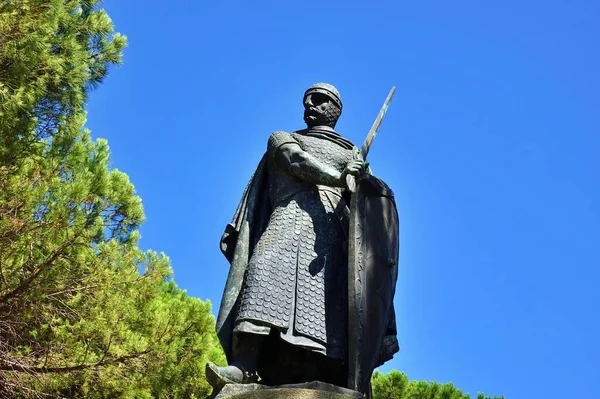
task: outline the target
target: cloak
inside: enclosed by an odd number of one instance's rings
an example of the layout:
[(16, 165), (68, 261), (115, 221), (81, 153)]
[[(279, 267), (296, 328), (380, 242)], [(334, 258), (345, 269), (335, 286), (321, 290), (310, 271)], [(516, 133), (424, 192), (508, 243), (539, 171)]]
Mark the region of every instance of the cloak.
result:
[(249, 262), (256, 244), (265, 230), (272, 212), (268, 194), (267, 159), (265, 153), (259, 163), (244, 192), (241, 200), (231, 222), (226, 227), (220, 241), (220, 247), (221, 251), (230, 263), (230, 269), (224, 290), (216, 325), (216, 331), (228, 361), (231, 362), (233, 342), (233, 335), (236, 307), (243, 285), (246, 267)]
[(370, 383), (373, 370), (392, 358), (399, 350), (393, 302), (398, 272), (399, 248), (399, 219), (393, 192), (383, 181), (369, 174), (359, 182), (357, 190), (352, 196), (350, 208), (348, 260), (349, 273), (348, 286), (348, 321), (349, 348), (348, 363), (348, 387), (370, 395)]

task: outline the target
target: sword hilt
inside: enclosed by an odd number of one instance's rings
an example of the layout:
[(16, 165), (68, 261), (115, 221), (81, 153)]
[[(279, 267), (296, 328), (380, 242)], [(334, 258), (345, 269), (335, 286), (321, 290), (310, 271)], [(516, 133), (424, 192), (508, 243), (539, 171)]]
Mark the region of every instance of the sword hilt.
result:
[[(347, 187), (350, 192), (355, 193), (356, 191), (356, 186), (357, 184), (355, 176), (349, 174), (347, 175), (346, 176), (346, 183)], [(359, 160), (362, 158), (360, 150), (356, 149), (353, 153), (353, 156), (354, 160)]]
[(352, 175), (347, 175), (346, 178), (346, 183), (347, 187), (350, 192), (355, 193), (356, 191), (356, 180), (354, 176)]

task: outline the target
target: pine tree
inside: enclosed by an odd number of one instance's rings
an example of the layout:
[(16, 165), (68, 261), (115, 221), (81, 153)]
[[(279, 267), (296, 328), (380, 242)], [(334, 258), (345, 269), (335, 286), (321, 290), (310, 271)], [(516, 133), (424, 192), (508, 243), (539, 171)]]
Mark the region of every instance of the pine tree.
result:
[(97, 8), (97, 0), (12, 0), (0, 2), (0, 165), (13, 164), (16, 156), (20, 156), (40, 139), (46, 139), (56, 133), (62, 123), (66, 123), (66, 118), (80, 112), (90, 90), (102, 82), (110, 65), (119, 63), (126, 40), (124, 36), (114, 33), (112, 23), (106, 12)]
[(118, 170), (109, 168), (109, 149), (106, 140), (92, 140), (90, 132), (85, 129), (85, 102), (90, 91), (104, 79), (110, 66), (119, 63), (126, 38), (115, 33), (108, 15), (92, 0), (13, 0), (0, 3), (0, 396), (34, 397), (44, 394), (59, 397), (201, 397), (210, 391), (203, 377), (203, 366), (208, 359), (224, 361), (214, 333), (214, 319), (210, 313), (210, 304), (188, 296), (172, 282), (170, 260), (163, 254), (140, 250), (138, 229), (144, 218), (142, 204), (127, 176)]

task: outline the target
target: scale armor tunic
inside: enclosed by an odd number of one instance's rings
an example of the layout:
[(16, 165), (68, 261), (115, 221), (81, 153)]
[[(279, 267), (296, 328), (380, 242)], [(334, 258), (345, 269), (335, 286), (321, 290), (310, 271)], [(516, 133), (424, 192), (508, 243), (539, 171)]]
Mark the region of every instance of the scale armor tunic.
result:
[(275, 165), (273, 153), (283, 144), (293, 143), (320, 161), (341, 172), (353, 158), (352, 150), (343, 147), (333, 141), (299, 133), (276, 132), (271, 135), (268, 142), (267, 163), (269, 186), (269, 199), (273, 210), (266, 228), (255, 248), (248, 265), (237, 314), (235, 332), (247, 332), (259, 334), (269, 334), (273, 328), (278, 330), (282, 339), (294, 345), (335, 358), (345, 358), (347, 345), (347, 250), (348, 206), (342, 197), (342, 188), (319, 186), (302, 180)]

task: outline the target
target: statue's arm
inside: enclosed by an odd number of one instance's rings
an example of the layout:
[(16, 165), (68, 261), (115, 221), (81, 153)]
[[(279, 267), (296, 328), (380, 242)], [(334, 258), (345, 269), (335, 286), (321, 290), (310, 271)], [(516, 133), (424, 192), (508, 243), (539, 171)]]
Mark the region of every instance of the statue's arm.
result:
[(276, 132), (271, 135), (268, 147), (274, 163), (276, 167), (289, 173), (305, 181), (315, 184), (325, 185), (335, 187), (345, 187), (345, 172), (341, 173), (334, 168), (320, 161), (316, 158), (302, 149), (298, 143), (289, 134), (282, 132)]

